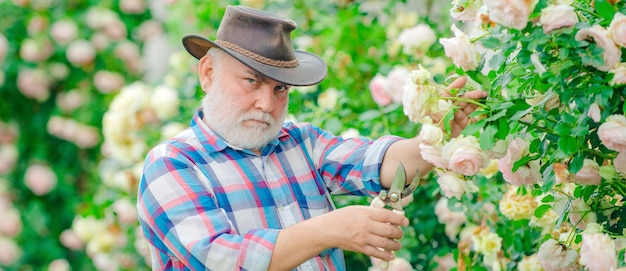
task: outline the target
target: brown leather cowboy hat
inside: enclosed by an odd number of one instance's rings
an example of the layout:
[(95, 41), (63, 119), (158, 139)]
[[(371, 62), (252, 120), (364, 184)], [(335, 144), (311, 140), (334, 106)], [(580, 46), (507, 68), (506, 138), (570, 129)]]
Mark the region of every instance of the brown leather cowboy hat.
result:
[(317, 84), (323, 80), (328, 72), (325, 62), (317, 55), (302, 51), (294, 50), (291, 38), (291, 31), (296, 28), (296, 23), (291, 20), (285, 19), (263, 11), (242, 6), (228, 6), (218, 29), (216, 40), (212, 41), (201, 36), (193, 34), (184, 36), (182, 42), (185, 48), (190, 54), (199, 59), (203, 57), (210, 47), (217, 47), (223, 50), (247, 66), (276, 81), (295, 86), (305, 86)]

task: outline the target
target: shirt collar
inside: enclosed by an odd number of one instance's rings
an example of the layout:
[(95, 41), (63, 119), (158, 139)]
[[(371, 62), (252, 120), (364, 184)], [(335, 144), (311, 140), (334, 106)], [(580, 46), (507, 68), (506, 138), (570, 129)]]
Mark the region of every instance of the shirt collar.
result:
[[(209, 128), (203, 120), (204, 111), (199, 107), (194, 115), (190, 123), (190, 127), (200, 142), (205, 148), (207, 152), (211, 153), (216, 152), (220, 152), (227, 148), (230, 148), (234, 150), (250, 152), (246, 150), (242, 150), (231, 145), (219, 135)], [(264, 154), (268, 152), (267, 150), (273, 150), (279, 143), (287, 140), (290, 136), (286, 128), (283, 126), (277, 137), (265, 146), (261, 151)]]

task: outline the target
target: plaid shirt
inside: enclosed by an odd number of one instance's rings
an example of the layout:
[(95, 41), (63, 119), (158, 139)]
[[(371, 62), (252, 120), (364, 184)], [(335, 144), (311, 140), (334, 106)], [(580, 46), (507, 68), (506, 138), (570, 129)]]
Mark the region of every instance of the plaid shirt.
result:
[[(400, 138), (394, 137), (384, 137), (375, 141), (360, 138), (344, 139), (307, 124), (285, 123), (277, 138), (261, 150), (261, 157), (249, 151), (234, 148), (208, 128), (202, 121), (202, 111), (198, 110), (192, 119), (190, 127), (177, 136), (154, 147), (147, 156), (138, 192), (138, 207), (141, 226), (145, 237), (150, 243), (153, 270), (267, 270), (278, 233), (282, 229), (310, 218), (329, 212), (334, 208), (328, 194), (374, 195), (380, 191), (379, 170), (384, 153), (389, 145)], [(328, 250), (299, 266), (296, 270), (346, 270), (342, 250), (336, 248)]]

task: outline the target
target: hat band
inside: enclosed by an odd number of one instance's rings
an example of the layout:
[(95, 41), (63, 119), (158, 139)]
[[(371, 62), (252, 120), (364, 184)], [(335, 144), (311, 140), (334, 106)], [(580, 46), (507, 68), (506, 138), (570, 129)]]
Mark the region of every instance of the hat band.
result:
[(284, 68), (293, 68), (298, 66), (299, 64), (297, 59), (291, 60), (290, 61), (276, 60), (268, 58), (247, 50), (235, 44), (231, 43), (227, 41), (219, 40), (214, 41), (220, 45), (236, 52), (263, 64)]

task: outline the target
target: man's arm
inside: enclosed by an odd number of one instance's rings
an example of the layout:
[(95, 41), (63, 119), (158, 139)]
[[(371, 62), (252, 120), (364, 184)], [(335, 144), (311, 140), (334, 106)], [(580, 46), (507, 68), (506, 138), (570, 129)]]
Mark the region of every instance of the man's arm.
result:
[(406, 226), (410, 223), (406, 217), (383, 208), (371, 208), (367, 206), (347, 206), (296, 224), (282, 230), (278, 234), (268, 270), (290, 270), (330, 248), (339, 248), (364, 254), (385, 260), (392, 260), (395, 256), (389, 251), (398, 251), (402, 246), (397, 240), (401, 238), (403, 233), (399, 226)]

